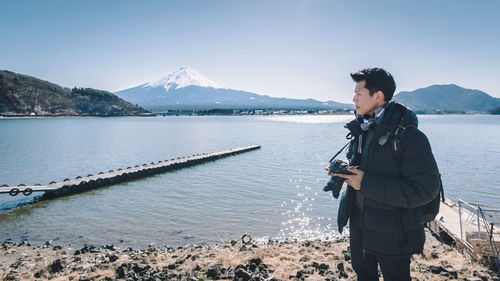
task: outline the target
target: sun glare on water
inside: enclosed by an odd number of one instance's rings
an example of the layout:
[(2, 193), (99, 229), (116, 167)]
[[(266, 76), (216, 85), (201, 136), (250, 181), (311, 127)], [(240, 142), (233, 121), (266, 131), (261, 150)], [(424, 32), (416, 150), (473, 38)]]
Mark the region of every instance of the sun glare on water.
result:
[(345, 123), (353, 119), (353, 115), (273, 115), (269, 116), (257, 116), (256, 119), (270, 121), (286, 122), (310, 124), (333, 123)]

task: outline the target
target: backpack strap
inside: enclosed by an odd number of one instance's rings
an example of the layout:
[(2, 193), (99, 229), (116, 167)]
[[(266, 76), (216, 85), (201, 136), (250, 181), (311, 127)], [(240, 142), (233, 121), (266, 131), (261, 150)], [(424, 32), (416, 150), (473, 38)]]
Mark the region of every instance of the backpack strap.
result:
[(404, 126), (403, 124), (404, 118), (402, 118), (399, 124), (396, 129), (394, 134), (395, 136), (393, 146), (395, 152), (400, 152), (401, 150), (401, 149), (400, 145), (402, 137), (405, 131), (408, 127), (417, 127), (417, 126), (412, 124), (410, 125)]
[(417, 127), (414, 125), (404, 126), (401, 124), (399, 124), (394, 133), (393, 147), (393, 152), (399, 164), (402, 162), (402, 155), (401, 140), (403, 135), (405, 131), (408, 127), (412, 126)]

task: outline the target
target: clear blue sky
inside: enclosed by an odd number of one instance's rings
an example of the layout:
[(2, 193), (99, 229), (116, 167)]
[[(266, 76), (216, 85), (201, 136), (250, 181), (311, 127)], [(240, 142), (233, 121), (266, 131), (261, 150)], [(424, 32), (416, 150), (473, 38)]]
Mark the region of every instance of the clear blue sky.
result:
[(348, 73), (366, 66), (379, 66), (388, 69), (394, 76), (398, 85), (397, 91), (412, 90), (434, 84), (454, 83), (467, 88), (479, 89), (500, 98), (500, 1), (431, 0), (427, 1), (301, 1), (286, 0), (244, 1), (125, 1), (121, 0), (77, 1), (46, 1), (1, 0), (0, 5), (0, 68), (30, 75), (68, 87), (90, 87), (113, 91), (128, 88), (161, 76), (181, 66), (189, 66), (221, 86), (281, 97), (310, 98), (351, 102), (353, 84)]

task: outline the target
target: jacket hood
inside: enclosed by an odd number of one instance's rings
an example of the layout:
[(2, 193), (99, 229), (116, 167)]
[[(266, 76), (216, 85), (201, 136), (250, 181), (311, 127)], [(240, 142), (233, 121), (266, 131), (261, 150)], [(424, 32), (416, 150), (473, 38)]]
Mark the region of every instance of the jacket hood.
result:
[[(390, 101), (387, 107), (383, 117), (381, 124), (377, 129), (378, 130), (382, 128), (385, 130), (395, 128), (401, 125), (405, 127), (410, 126), (414, 126), (418, 127), (418, 119), (415, 113), (409, 108), (402, 104), (395, 101)], [(350, 131), (351, 135), (356, 136), (361, 135), (362, 131), (359, 124), (362, 120), (354, 119), (344, 126)]]

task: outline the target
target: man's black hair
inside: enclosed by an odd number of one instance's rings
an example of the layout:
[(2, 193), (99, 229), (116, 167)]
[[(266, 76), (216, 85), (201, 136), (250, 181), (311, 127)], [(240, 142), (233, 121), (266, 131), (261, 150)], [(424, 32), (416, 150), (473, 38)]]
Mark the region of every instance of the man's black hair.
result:
[(371, 96), (378, 91), (382, 91), (384, 95), (384, 100), (388, 102), (392, 99), (396, 88), (396, 84), (391, 74), (382, 68), (375, 67), (373, 68), (367, 68), (354, 72), (350, 74), (352, 78), (355, 82), (366, 81), (365, 88), (369, 90)]

